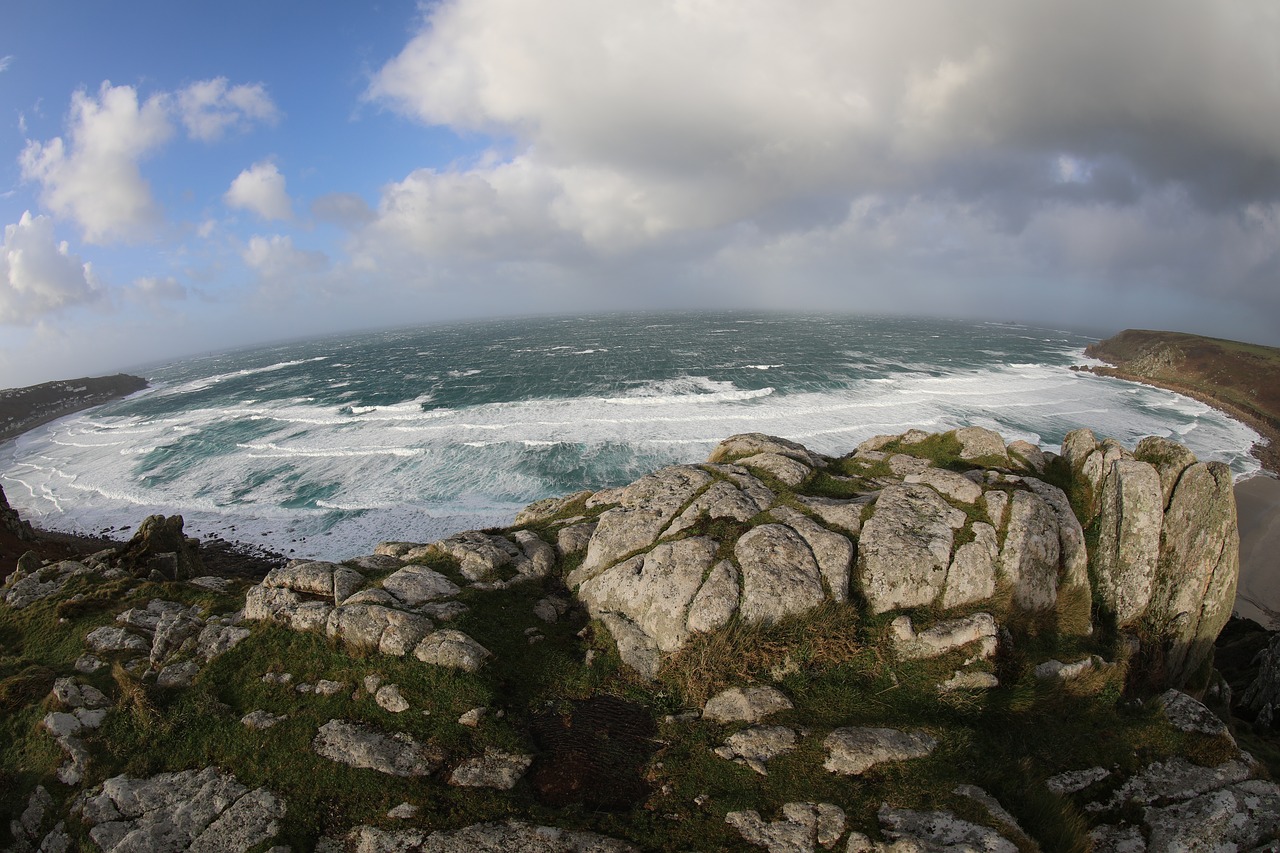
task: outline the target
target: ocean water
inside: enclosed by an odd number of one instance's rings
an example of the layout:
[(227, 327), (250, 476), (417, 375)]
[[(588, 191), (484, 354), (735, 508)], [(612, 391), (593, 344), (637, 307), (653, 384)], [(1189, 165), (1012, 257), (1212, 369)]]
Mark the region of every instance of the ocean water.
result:
[(184, 514), (190, 534), (252, 543), (295, 555), (341, 559), (368, 552), (382, 539), (429, 541), (459, 530), (509, 524), (515, 512), (535, 499), (625, 483), (665, 464), (701, 461), (722, 438), (749, 430), (785, 436), (826, 454), (843, 455), (872, 434), (978, 425), (1055, 450), (1066, 432), (1082, 425), (1131, 445), (1144, 435), (1163, 435), (1186, 443), (1200, 458), (1222, 460), (1243, 476), (1259, 467), (1248, 451), (1257, 434), (1198, 402), (1174, 393), (1071, 371), (1091, 339), (1075, 333), (1016, 325), (859, 317), (710, 314), (608, 316), (499, 321), (327, 338), (186, 360), (145, 371), (153, 387), (124, 400), (60, 420), (0, 446), (0, 481), (18, 510), (44, 528), (93, 533), (136, 524), (149, 513)]

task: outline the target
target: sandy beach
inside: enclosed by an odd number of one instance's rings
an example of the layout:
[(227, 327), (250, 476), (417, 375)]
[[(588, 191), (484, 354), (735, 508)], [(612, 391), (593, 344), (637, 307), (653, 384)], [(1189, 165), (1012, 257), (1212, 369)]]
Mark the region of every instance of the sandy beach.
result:
[(1240, 568), (1236, 610), (1239, 615), (1252, 619), (1267, 627), (1280, 627), (1280, 479), (1262, 474), (1240, 482), (1235, 487), (1240, 538)]

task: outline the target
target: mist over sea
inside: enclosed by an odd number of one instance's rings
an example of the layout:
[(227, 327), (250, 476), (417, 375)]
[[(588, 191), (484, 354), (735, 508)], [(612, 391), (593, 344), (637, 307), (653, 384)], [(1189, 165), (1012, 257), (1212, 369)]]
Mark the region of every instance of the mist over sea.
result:
[(979, 424), (1056, 451), (1065, 432), (1083, 425), (1131, 445), (1143, 435), (1163, 435), (1186, 443), (1200, 458), (1227, 461), (1239, 477), (1259, 468), (1248, 452), (1257, 434), (1196, 401), (1165, 391), (1071, 371), (1091, 339), (1077, 334), (1017, 325), (858, 317), (733, 314), (641, 315), (498, 321), (328, 338), (186, 360), (146, 371), (153, 388), (119, 402), (49, 424), (0, 447), (0, 483), (22, 515), (47, 528), (89, 534), (136, 524), (149, 513), (183, 514), (190, 534), (236, 540), (299, 555), (339, 559), (366, 553), (381, 539), (429, 541), (459, 530), (509, 524), (516, 510), (539, 498), (626, 483), (664, 464), (701, 462), (718, 441), (736, 432), (780, 434), (826, 454), (842, 455), (873, 434)]

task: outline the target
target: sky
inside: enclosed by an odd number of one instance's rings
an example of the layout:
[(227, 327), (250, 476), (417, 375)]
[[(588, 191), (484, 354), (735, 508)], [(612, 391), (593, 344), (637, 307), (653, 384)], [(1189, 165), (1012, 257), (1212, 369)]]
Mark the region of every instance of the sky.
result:
[(509, 315), (629, 310), (771, 309), (985, 318), (1111, 333), (1125, 327), (1174, 329), (1280, 346), (1280, 7), (1271, 0), (973, 0), (808, 0), (473, 0), (345, 2), (44, 0), (7, 6), (0, 39), (0, 388), (111, 372), (192, 354), (323, 334)]

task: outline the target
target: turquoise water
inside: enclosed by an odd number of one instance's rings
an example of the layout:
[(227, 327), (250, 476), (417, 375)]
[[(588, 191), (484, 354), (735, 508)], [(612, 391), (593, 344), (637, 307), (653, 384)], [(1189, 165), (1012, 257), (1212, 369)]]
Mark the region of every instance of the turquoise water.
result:
[(84, 532), (135, 524), (149, 512), (183, 513), (190, 530), (313, 556), (341, 558), (367, 552), (380, 539), (429, 540), (456, 530), (509, 523), (516, 509), (541, 497), (624, 483), (667, 463), (701, 461), (720, 439), (737, 432), (760, 431), (789, 437), (821, 452), (841, 455), (872, 434), (977, 424), (1054, 449), (1068, 430), (1084, 425), (1131, 444), (1145, 434), (1181, 439), (1203, 458), (1226, 460), (1241, 475), (1258, 467), (1247, 451), (1257, 435), (1202, 404), (1169, 392), (1072, 372), (1090, 339), (1074, 333), (1013, 325), (857, 317), (714, 314), (614, 316), (500, 321), (327, 338), (187, 360), (145, 371), (153, 387), (128, 399), (59, 421), (0, 447), (0, 480), (14, 505), (46, 527)]

